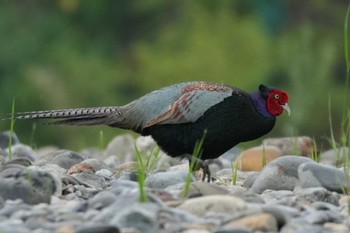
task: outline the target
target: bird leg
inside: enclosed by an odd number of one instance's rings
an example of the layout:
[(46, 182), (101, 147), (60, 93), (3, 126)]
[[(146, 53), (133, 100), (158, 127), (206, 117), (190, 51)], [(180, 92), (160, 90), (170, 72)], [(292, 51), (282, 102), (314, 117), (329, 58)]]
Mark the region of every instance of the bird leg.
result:
[[(192, 168), (191, 165), (193, 166), (193, 171), (196, 171), (200, 169), (200, 167), (203, 171), (203, 174), (202, 181), (205, 181), (206, 176), (207, 178), (207, 182), (209, 183), (211, 179), (211, 173), (208, 165), (207, 162), (200, 159), (196, 157), (190, 155), (189, 158), (189, 165), (190, 169)], [(194, 162), (194, 166), (192, 165), (192, 161)]]

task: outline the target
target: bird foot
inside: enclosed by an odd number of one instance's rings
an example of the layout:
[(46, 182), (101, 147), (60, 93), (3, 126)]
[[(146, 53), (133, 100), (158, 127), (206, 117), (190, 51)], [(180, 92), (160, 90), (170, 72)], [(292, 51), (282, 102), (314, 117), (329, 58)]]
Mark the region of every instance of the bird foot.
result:
[(203, 181), (204, 183), (206, 176), (207, 178), (207, 182), (209, 183), (211, 180), (211, 173), (208, 165), (207, 162), (201, 160), (199, 161), (198, 162), (198, 168), (202, 168), (203, 172), (202, 182)]
[(208, 165), (207, 162), (192, 156), (190, 157), (189, 158), (189, 165), (191, 168), (191, 161), (194, 160), (195, 164), (193, 171), (198, 171), (196, 170), (202, 169), (203, 171), (202, 181), (204, 182), (207, 177), (207, 179), (208, 184), (211, 180), (211, 173)]

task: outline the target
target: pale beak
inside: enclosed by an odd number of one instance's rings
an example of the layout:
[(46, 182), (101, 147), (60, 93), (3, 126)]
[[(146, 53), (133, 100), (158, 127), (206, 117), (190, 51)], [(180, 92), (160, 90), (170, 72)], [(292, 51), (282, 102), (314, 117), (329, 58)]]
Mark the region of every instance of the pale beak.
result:
[(291, 111), (287, 103), (283, 105), (280, 106), (286, 111), (287, 111), (289, 117), (291, 113)]

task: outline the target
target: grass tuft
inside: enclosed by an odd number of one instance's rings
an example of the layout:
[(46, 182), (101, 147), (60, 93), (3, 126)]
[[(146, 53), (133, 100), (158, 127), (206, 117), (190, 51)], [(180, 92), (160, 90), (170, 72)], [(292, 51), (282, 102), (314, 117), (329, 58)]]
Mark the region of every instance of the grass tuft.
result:
[(148, 197), (146, 192), (145, 189), (146, 172), (146, 168), (144, 163), (140, 152), (136, 145), (136, 143), (134, 146), (136, 154), (137, 160), (138, 158), (139, 165), (137, 173), (139, 188), (140, 195), (139, 200), (142, 203), (144, 203), (148, 201)]
[(192, 178), (192, 174), (196, 169), (197, 171), (196, 165), (198, 165), (197, 161), (200, 160), (202, 154), (202, 150), (203, 144), (207, 133), (206, 129), (203, 133), (202, 138), (198, 141), (197, 142), (194, 149), (190, 165), (189, 166), (189, 172), (187, 176), (185, 186), (183, 192), (183, 196), (186, 197), (187, 197), (189, 193), (189, 189), (191, 182)]
[(139, 165), (137, 172), (138, 181), (139, 185), (140, 195), (139, 201), (143, 203), (148, 201), (148, 198), (145, 187), (145, 181), (147, 177), (147, 174), (152, 173), (155, 169), (157, 165), (160, 158), (160, 149), (158, 146), (154, 146), (148, 156), (146, 161), (144, 161), (142, 153), (139, 150), (136, 145), (135, 143), (134, 146), (136, 154), (136, 155)]
[(145, 166), (148, 173), (150, 173), (154, 171), (155, 170), (158, 163), (160, 159), (160, 148), (158, 146), (154, 146), (151, 151), (150, 154), (147, 159), (146, 162)]
[(234, 163), (232, 160), (231, 164), (232, 174), (232, 185), (236, 186), (235, 185), (237, 184), (238, 170), (238, 163)]

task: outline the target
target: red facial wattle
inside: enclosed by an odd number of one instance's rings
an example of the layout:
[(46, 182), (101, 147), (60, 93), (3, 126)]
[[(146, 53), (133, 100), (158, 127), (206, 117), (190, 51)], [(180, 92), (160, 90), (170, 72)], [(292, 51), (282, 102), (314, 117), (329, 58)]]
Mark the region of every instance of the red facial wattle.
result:
[(269, 92), (267, 98), (267, 107), (269, 112), (274, 116), (278, 116), (282, 114), (285, 109), (290, 115), (290, 110), (288, 106), (288, 95), (286, 92), (278, 90), (273, 90)]

